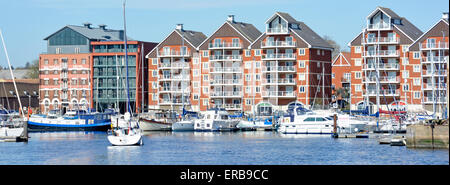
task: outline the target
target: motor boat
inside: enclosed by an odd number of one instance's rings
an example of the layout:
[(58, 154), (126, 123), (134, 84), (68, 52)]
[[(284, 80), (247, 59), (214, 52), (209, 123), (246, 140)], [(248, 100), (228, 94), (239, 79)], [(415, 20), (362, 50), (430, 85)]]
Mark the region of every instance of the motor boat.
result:
[(230, 118), (228, 113), (225, 109), (221, 108), (212, 108), (214, 109), (209, 109), (203, 113), (201, 114), (200, 118), (195, 120), (194, 123), (194, 130), (197, 131), (232, 131), (237, 129), (236, 125), (239, 123), (239, 119), (232, 119)]

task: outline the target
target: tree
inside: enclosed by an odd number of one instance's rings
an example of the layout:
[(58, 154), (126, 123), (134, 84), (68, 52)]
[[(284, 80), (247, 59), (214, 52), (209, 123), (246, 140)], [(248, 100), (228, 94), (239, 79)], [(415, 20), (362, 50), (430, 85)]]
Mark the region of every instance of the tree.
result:
[[(336, 98), (337, 101), (340, 97), (341, 101), (343, 99), (347, 99), (347, 101), (349, 104), (350, 100), (348, 100), (350, 97), (349, 89), (348, 88), (344, 88), (340, 87), (341, 88), (336, 89), (335, 94), (334, 94)], [(342, 105), (339, 105), (339, 107), (342, 107)]]
[(26, 74), (24, 78), (35, 79), (39, 78), (39, 60), (37, 59), (35, 59), (30, 65), (27, 61), (28, 66), (28, 68), (26, 64), (26, 68), (29, 69)]
[(333, 58), (338, 55), (341, 51), (341, 46), (334, 41), (330, 36), (324, 35), (323, 38), (327, 43), (331, 45), (334, 50), (333, 50), (332, 54), (332, 58)]

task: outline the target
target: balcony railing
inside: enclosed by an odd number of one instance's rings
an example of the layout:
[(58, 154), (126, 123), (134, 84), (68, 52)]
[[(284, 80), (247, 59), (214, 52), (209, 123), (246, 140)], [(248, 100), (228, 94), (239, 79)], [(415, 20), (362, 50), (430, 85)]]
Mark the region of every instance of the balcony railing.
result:
[[(399, 96), (400, 92), (399, 90), (380, 90), (378, 91), (379, 95), (380, 96)], [(375, 96), (377, 95), (377, 91), (375, 90), (369, 90), (371, 89), (367, 90), (365, 94), (363, 95), (366, 96)]]
[[(380, 77), (379, 78), (379, 82), (382, 83), (400, 83), (400, 77), (396, 76), (391, 77), (387, 76), (382, 76)], [(363, 81), (366, 83), (376, 83), (377, 81), (375, 77), (368, 77), (363, 79)]]
[(240, 79), (214, 79), (210, 81), (210, 84), (213, 85), (242, 85), (242, 80)]
[(220, 42), (222, 43), (212, 42), (214, 43), (209, 43), (208, 48), (211, 49), (228, 49), (226, 48), (235, 49), (239, 49), (243, 47), (241, 43), (237, 42), (239, 43), (233, 42)]
[[(182, 98), (175, 98), (173, 99), (161, 99), (160, 102), (161, 105), (168, 105), (179, 104), (179, 105), (183, 104)], [(185, 98), (184, 100), (184, 104), (190, 104), (189, 99), (190, 98)]]
[(176, 51), (170, 50), (172, 51), (167, 51), (159, 52), (158, 50), (157, 57), (190, 57), (190, 52), (184, 52)]
[(399, 57), (399, 51), (395, 50), (379, 50), (381, 51), (376, 52), (378, 51), (366, 51), (362, 54), (364, 54), (364, 57)]
[(189, 63), (181, 62), (183, 63), (160, 63), (159, 66), (161, 68), (190, 68), (190, 67)]
[(190, 93), (190, 87), (187, 87), (183, 89), (184, 88), (176, 87), (160, 87), (160, 91), (158, 92), (163, 93)]
[(189, 75), (190, 74), (184, 74), (186, 75), (179, 74), (181, 75), (161, 75), (159, 79), (157, 80), (169, 80), (180, 81), (180, 80), (184, 81), (188, 81), (190, 80)]
[(440, 104), (447, 104), (448, 102), (447, 103), (447, 99), (446, 97), (442, 97), (442, 95), (439, 99), (436, 97), (433, 98), (432, 96), (428, 97), (430, 96), (425, 96), (424, 103), (427, 104), (431, 104), (435, 103)]
[(384, 23), (380, 22), (382, 23), (368, 24), (368, 27), (366, 27), (370, 30), (391, 30), (393, 28), (391, 24), (387, 23)]
[(265, 97), (285, 97), (289, 98), (296, 97), (295, 91), (262, 91), (262, 96)]
[(217, 104), (219, 105), (215, 105), (214, 107), (225, 108), (227, 110), (237, 110), (242, 109), (242, 105), (240, 104)]
[(282, 53), (278, 54), (263, 54), (262, 57), (263, 60), (295, 60), (296, 58), (295, 54), (293, 53)]
[(351, 82), (351, 78), (346, 77), (342, 77), (341, 79), (341, 83), (350, 83)]
[(295, 79), (291, 78), (280, 78), (278, 79), (264, 79), (262, 80), (262, 84), (276, 84), (280, 85), (284, 84), (291, 85), (295, 85)]
[(210, 55), (209, 60), (212, 61), (238, 61), (242, 60), (242, 59), (241, 55)]
[(211, 97), (241, 97), (242, 95), (242, 91), (212, 91), (210, 94)]
[(420, 49), (449, 49), (449, 43), (447, 42), (439, 42), (435, 43), (429, 42), (427, 42), (423, 44), (421, 43), (419, 43)]
[(364, 38), (362, 39), (362, 43), (367, 44), (398, 44), (399, 42), (399, 38), (395, 37), (374, 37), (372, 38)]
[(447, 70), (435, 70), (434, 73), (430, 70), (426, 70), (425, 74), (422, 75), (427, 76), (446, 76), (447, 74)]
[(267, 67), (262, 67), (262, 71), (265, 72), (296, 72), (296, 67), (294, 66), (265, 66)]
[(283, 26), (281, 27), (271, 28), (267, 28), (266, 31), (267, 34), (287, 34), (288, 32), (288, 28)]
[(447, 56), (440, 56), (442, 57), (436, 56), (425, 56), (427, 57), (422, 57), (422, 62), (427, 63), (432, 63), (430, 62), (437, 63), (447, 62), (449, 61), (449, 57)]
[(393, 63), (379, 63), (378, 66), (375, 64), (365, 64), (363, 70), (375, 70), (376, 65), (379, 70), (399, 70), (399, 64)]
[(434, 84), (434, 87), (431, 83), (427, 84), (429, 83), (424, 83), (424, 90), (445, 90), (447, 89), (446, 84), (447, 83), (439, 84), (441, 85), (437, 84)]
[(273, 47), (296, 47), (296, 42), (290, 41), (264, 41), (266, 42), (261, 42), (261, 46), (262, 48)]
[(242, 73), (242, 68), (240, 67), (212, 67), (211, 69), (210, 67), (210, 72), (213, 73)]

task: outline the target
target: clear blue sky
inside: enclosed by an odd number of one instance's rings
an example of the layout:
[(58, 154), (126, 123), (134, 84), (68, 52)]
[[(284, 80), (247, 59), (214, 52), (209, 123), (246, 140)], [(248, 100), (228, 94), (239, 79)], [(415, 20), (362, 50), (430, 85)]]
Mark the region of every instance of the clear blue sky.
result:
[[(184, 23), (184, 29), (200, 31), (209, 37), (226, 19), (227, 15), (234, 14), (236, 21), (251, 23), (263, 33), (265, 28), (264, 22), (276, 11), (286, 12), (298, 20), (304, 22), (320, 35), (328, 35), (344, 48), (347, 48), (347, 43), (361, 31), (366, 22), (365, 18), (378, 6), (388, 7), (401, 16), (406, 18), (424, 32), (427, 30), (441, 18), (442, 12), (448, 12), (449, 0), (430, 0), (426, 1), (420, 0), (345, 0), (341, 1), (329, 0), (202, 0), (127, 0), (127, 35), (134, 39), (146, 41), (158, 42), (165, 38), (175, 27), (176, 23)], [(122, 0), (0, 0), (0, 28), (3, 32), (10, 57), (13, 66), (22, 66), (27, 62), (38, 58), (39, 54), (46, 51), (46, 42), (42, 39), (66, 25), (80, 25), (85, 22), (91, 22), (95, 27), (99, 24), (106, 24), (107, 28), (118, 29), (123, 29)], [(2, 47), (0, 53), (0, 66), (8, 65)]]

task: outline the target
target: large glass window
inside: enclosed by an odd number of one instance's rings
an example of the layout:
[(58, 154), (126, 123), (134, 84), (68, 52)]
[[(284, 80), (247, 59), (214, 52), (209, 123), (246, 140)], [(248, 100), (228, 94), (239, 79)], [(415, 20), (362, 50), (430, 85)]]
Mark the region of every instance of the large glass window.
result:
[(55, 34), (49, 38), (49, 44), (50, 46), (57, 45), (87, 45), (88, 43), (87, 44), (88, 39), (82, 35), (76, 32), (69, 28), (66, 28)]

